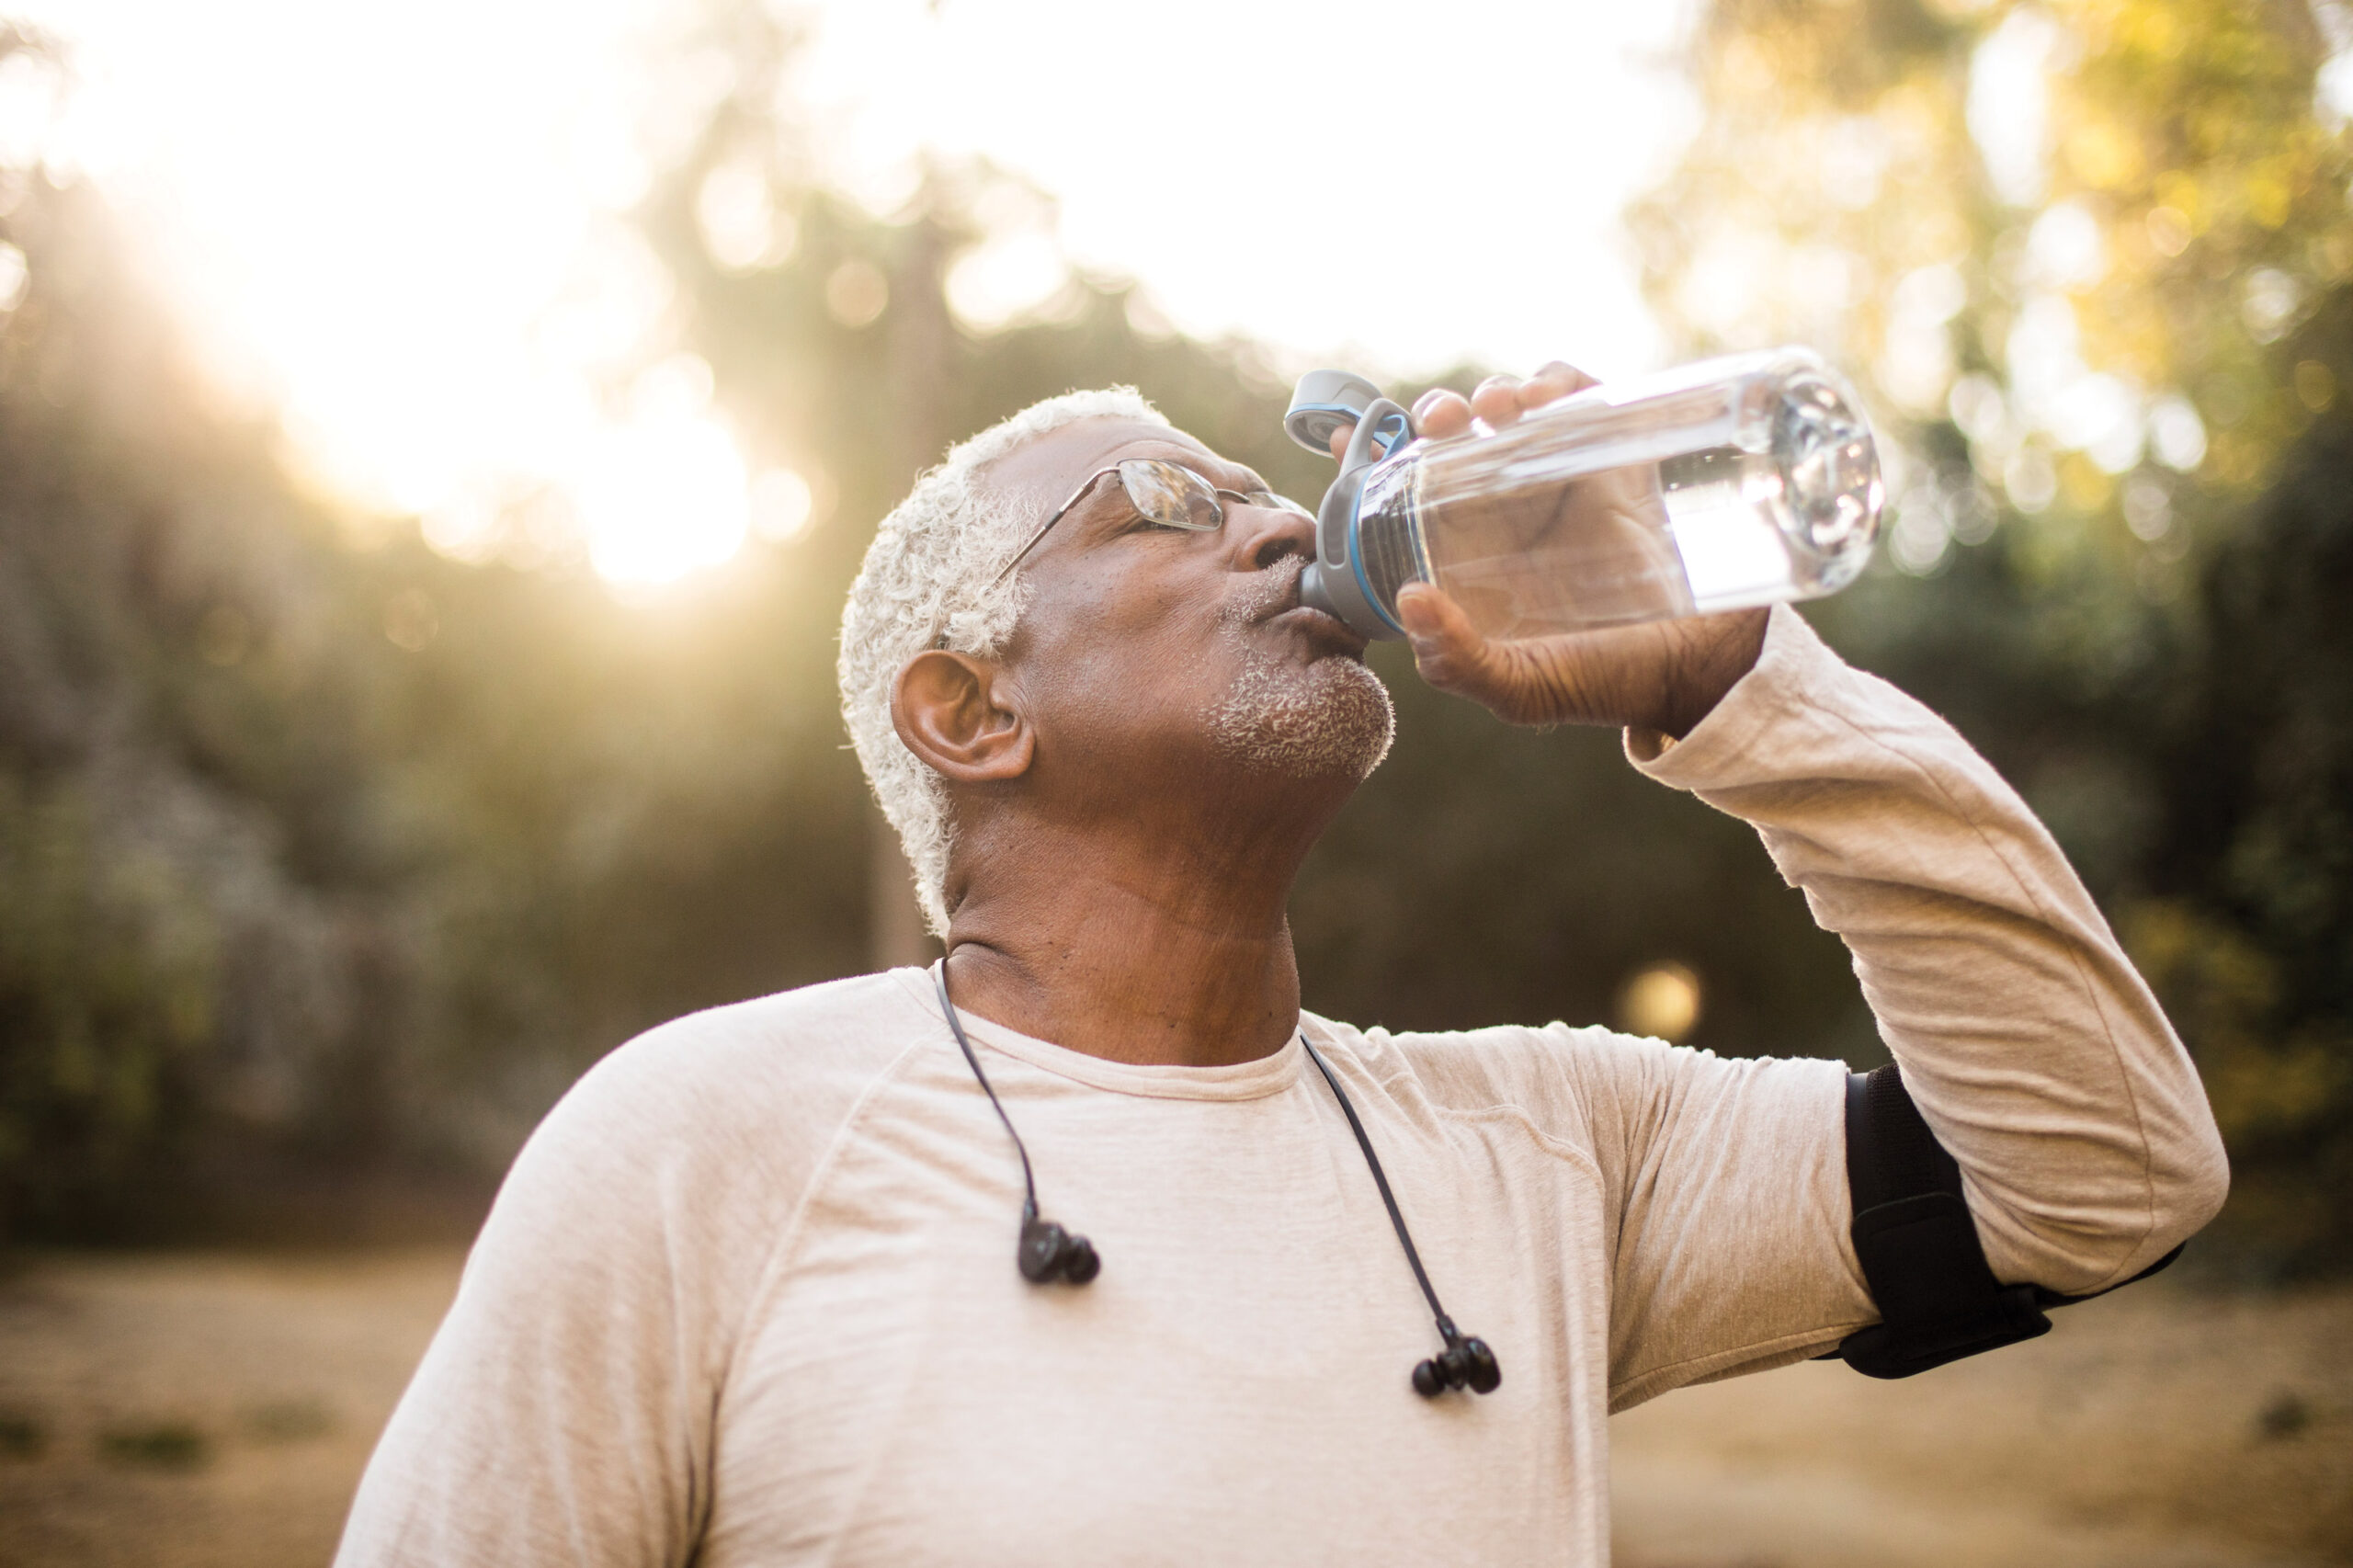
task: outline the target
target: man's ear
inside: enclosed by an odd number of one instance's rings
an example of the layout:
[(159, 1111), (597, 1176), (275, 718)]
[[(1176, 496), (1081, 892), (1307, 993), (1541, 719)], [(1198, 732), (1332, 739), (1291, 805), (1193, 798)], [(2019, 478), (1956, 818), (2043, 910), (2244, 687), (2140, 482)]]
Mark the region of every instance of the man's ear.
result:
[(989, 661), (936, 649), (919, 653), (901, 670), (892, 688), (892, 716), (897, 734), (915, 756), (950, 780), (968, 783), (1006, 781), (1028, 771), (1034, 755), (1035, 734), (1018, 709), (1000, 702), (1004, 673)]

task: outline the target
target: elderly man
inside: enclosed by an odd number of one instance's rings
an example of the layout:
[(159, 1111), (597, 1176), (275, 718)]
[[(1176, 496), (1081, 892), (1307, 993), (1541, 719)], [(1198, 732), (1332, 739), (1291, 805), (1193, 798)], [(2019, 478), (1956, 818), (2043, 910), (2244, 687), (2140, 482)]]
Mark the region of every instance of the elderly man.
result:
[[(845, 616), (840, 668), (848, 728), (949, 954), (943, 966), (851, 979), (679, 1019), (619, 1050), (568, 1095), (522, 1153), (355, 1504), (343, 1563), (1606, 1562), (1608, 1414), (1682, 1386), (1827, 1352), (1879, 1316), (1851, 1238), (1844, 1068), (1827, 1061), (1733, 1060), (1563, 1024), (1427, 1036), (1360, 1029), (1303, 1013), (1284, 907), (1302, 857), (1391, 744), (1392, 708), (1354, 633), (1298, 598), (1310, 521), (1124, 391), (1050, 400), (959, 447), (882, 525)], [(1751, 822), (1822, 924), (1840, 935), (1925, 1121), (1958, 1162), (1967, 1216), (1998, 1279), (2085, 1293), (2132, 1278), (2211, 1217), (2226, 1184), (2222, 1152), (2191, 1064), (2049, 836), (1989, 767), (1918, 703), (1839, 662), (1788, 608), (1536, 642), (1487, 645), (1435, 589), (1402, 599), (1421, 676), (1517, 722), (1621, 725), (1633, 767)], [(1579, 383), (1562, 368), (1421, 403), (1425, 433), (1469, 440)]]

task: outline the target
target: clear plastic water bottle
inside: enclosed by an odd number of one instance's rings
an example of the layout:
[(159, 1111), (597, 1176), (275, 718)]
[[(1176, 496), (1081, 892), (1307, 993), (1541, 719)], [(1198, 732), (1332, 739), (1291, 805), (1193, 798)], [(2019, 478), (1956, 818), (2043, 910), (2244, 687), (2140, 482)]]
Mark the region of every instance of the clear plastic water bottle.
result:
[(1359, 377), (1321, 370), (1301, 379), (1285, 425), (1300, 444), (1324, 453), (1333, 431), (1354, 419), (1357, 431), (1319, 514), (1317, 559), (1302, 581), (1302, 595), (1372, 638), (1402, 637), (1395, 596), (1407, 581), (1427, 581), (1446, 591), (1487, 637), (1518, 640), (1826, 596), (1851, 582), (1864, 566), (1878, 533), (1884, 492), (1870, 431), (1850, 390), (1810, 350), (1785, 348), (1701, 362), (1656, 375), (1589, 388), (1528, 415), (1503, 430), (1438, 440), (1414, 439), (1409, 415)]

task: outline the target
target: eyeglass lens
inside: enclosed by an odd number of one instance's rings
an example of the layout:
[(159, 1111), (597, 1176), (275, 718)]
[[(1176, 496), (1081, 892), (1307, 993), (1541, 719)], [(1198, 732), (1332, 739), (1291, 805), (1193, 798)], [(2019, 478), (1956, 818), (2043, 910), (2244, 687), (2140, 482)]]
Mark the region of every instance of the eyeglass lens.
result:
[(1145, 519), (1166, 526), (1199, 531), (1215, 530), (1223, 520), (1222, 510), (1215, 492), (1201, 477), (1176, 464), (1151, 460), (1127, 460), (1118, 465), (1119, 475), (1130, 501)]
[(1313, 516), (1297, 503), (1262, 489), (1247, 493), (1218, 491), (1199, 474), (1180, 465), (1156, 460), (1133, 459), (1120, 462), (1117, 469), (1129, 500), (1145, 518), (1162, 525), (1200, 531), (1215, 530), (1224, 519), (1220, 496), (1230, 496), (1251, 506), (1290, 511), (1303, 517)]

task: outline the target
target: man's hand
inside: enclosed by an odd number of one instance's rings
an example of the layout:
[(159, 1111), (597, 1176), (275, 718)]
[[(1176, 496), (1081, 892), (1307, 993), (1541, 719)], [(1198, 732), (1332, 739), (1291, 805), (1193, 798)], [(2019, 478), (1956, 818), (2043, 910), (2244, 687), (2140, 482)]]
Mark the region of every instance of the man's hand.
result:
[[(1654, 622), (1576, 634), (1495, 642), (1479, 633), (1451, 598), (1432, 585), (1415, 582), (1399, 594), (1397, 612), (1410, 637), (1419, 674), (1434, 687), (1481, 703), (1508, 722), (1524, 724), (1586, 723), (1647, 728), (1679, 737), (1693, 728), (1755, 663), (1762, 646), (1768, 614), (1762, 609)], [(1469, 398), (1437, 388), (1418, 399), (1413, 411), (1415, 427), (1424, 437), (1442, 439), (1472, 434), (1475, 420), (1493, 430), (1508, 426), (1526, 414), (1596, 382), (1567, 364), (1553, 362), (1525, 381), (1500, 376), (1485, 380)], [(1627, 483), (1614, 476), (1587, 482), (1597, 490), (1588, 500), (1602, 513), (1635, 514), (1658, 506), (1654, 488), (1646, 482), (1640, 495), (1599, 492)], [(1335, 458), (1344, 450), (1350, 428), (1334, 437)]]

